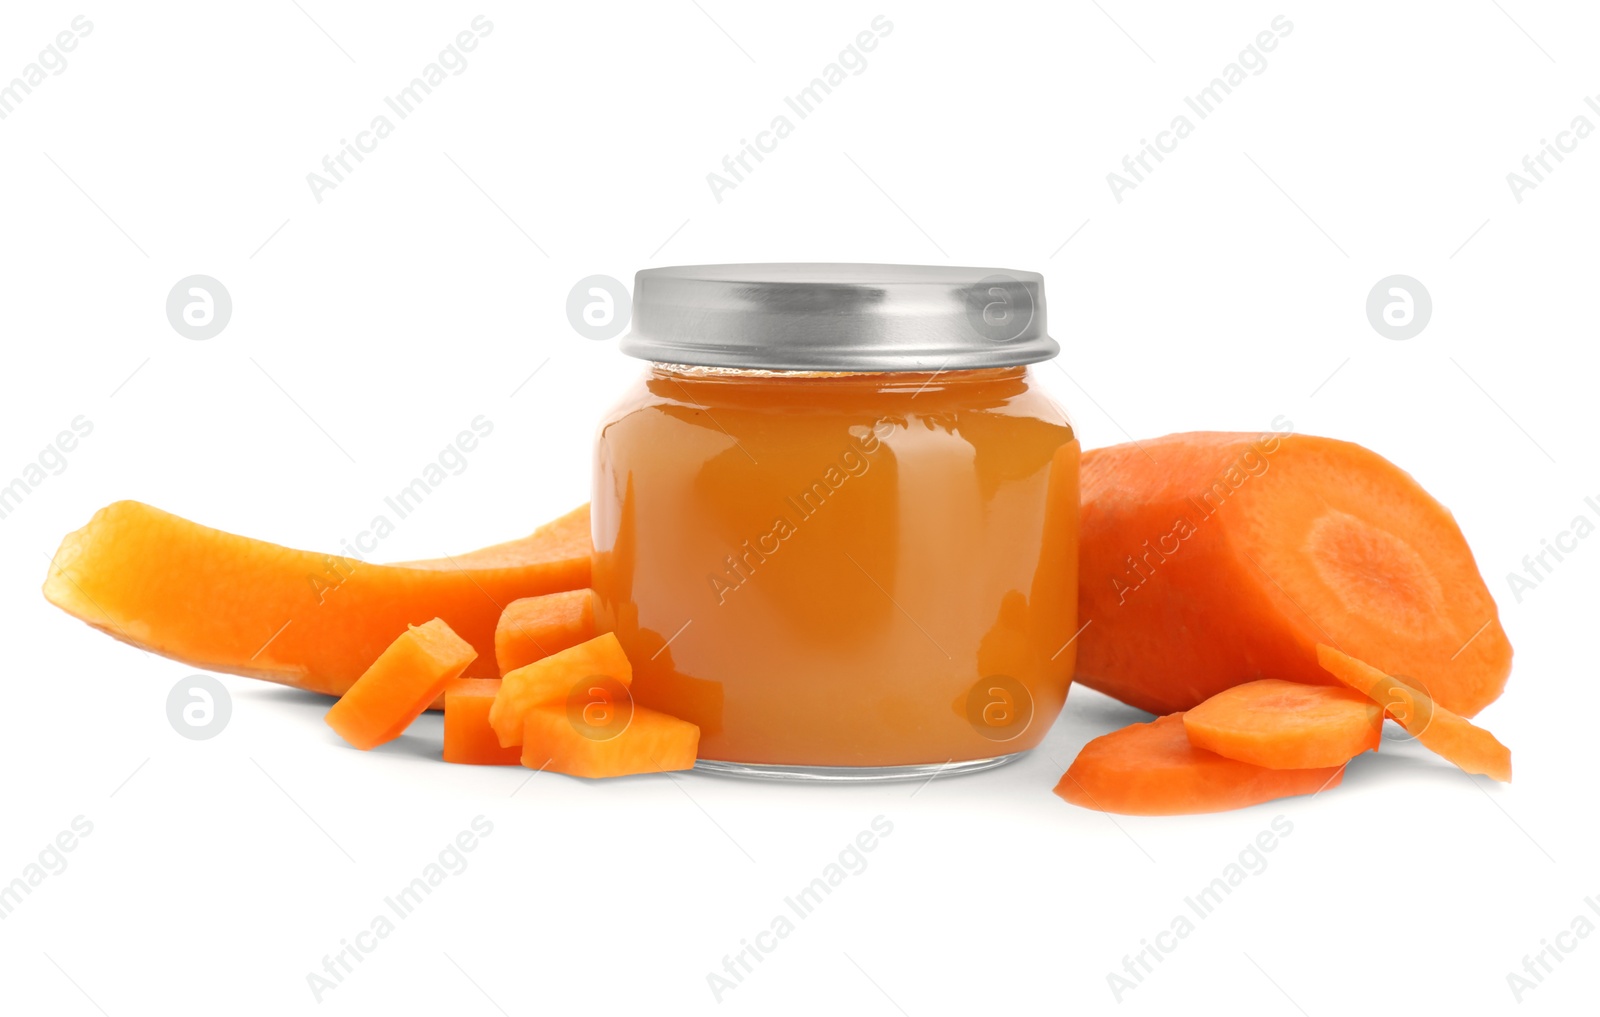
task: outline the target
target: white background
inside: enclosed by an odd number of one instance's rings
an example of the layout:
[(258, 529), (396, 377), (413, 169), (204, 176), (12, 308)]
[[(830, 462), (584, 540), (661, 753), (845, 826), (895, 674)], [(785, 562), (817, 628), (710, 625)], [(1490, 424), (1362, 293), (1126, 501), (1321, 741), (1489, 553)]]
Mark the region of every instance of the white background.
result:
[[(1594, 428), (1597, 137), (1586, 139), (1519, 204), (1505, 177), (1579, 114), (1600, 86), (1595, 10), (1528, 0), (1417, 5), (1051, 3), (738, 5), (730, 0), (476, 6), (266, 0), (248, 5), (9, 4), (0, 29), (0, 81), (20, 71), (82, 12), (94, 30), (0, 125), (1, 479), (10, 481), (78, 414), (95, 430), (0, 526), (7, 721), (0, 742), (0, 882), (9, 882), (80, 814), (94, 831), (0, 927), (0, 1007), (9, 1012), (786, 1013), (1136, 1013), (1573, 1012), (1600, 993), (1600, 935), (1585, 940), (1518, 1006), (1505, 977), (1600, 899), (1594, 848), (1595, 611), (1600, 539), (1587, 540), (1519, 603), (1505, 578), (1600, 499)], [(1021, 764), (972, 778), (839, 790), (660, 776), (600, 783), (438, 763), (438, 717), (370, 755), (346, 748), (321, 721), (324, 700), (229, 676), (234, 718), (215, 740), (188, 742), (167, 724), (165, 695), (191, 669), (116, 643), (47, 606), (37, 591), (58, 540), (109, 500), (139, 498), (206, 523), (295, 546), (337, 550), (478, 413), (495, 432), (377, 552), (384, 560), (439, 555), (511, 538), (587, 499), (592, 424), (640, 366), (571, 330), (563, 306), (576, 279), (666, 264), (758, 260), (947, 263), (1043, 270), (1061, 365), (1038, 369), (1092, 446), (1189, 429), (1260, 429), (1281, 413), (1300, 431), (1357, 440), (1397, 461), (1454, 510), (1478, 557), (1518, 656), (1505, 696), (1480, 716), (1516, 752), (1516, 785), (1492, 787), (1403, 744), (1357, 761), (1339, 790), (1212, 817), (1117, 820), (1062, 804), (1049, 791), (1084, 741), (1142, 715), (1080, 688), (1043, 747)], [(495, 27), (454, 75), (319, 204), (305, 179), (481, 12)], [(882, 13), (894, 30), (847, 81), (720, 204), (704, 178)], [(305, 979), (480, 814), (494, 827), (469, 860), (319, 1005)], [(1294, 31), (1142, 184), (1115, 201), (1105, 179), (1281, 13)], [(706, 980), (880, 814), (894, 833), (720, 1005)], [(1119, 1005), (1106, 979), (1281, 814), (1293, 833)], [(180, 338), (163, 315), (167, 290), (193, 272), (216, 276), (233, 294), (233, 320), (209, 342)], [(1390, 273), (1415, 275), (1433, 295), (1433, 321), (1410, 341), (1385, 340), (1366, 321), (1367, 290)]]

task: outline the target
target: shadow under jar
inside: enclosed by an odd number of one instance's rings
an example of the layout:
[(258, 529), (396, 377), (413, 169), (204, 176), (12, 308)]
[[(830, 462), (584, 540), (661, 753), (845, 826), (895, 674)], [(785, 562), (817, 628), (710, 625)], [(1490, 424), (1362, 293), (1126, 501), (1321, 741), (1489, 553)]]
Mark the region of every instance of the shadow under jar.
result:
[(601, 628), (615, 631), (634, 665), (634, 700), (700, 725), (700, 768), (739, 775), (828, 780), (897, 779), (995, 766), (1038, 744), (1064, 704), (1073, 669), (1076, 619), (1079, 446), (1066, 414), (1040, 389), (1027, 366), (1060, 351), (1046, 333), (1042, 277), (1032, 273), (966, 268), (820, 264), (702, 266), (645, 270), (636, 277), (632, 330), (621, 349), (652, 364), (599, 427), (593, 500), (594, 582)]

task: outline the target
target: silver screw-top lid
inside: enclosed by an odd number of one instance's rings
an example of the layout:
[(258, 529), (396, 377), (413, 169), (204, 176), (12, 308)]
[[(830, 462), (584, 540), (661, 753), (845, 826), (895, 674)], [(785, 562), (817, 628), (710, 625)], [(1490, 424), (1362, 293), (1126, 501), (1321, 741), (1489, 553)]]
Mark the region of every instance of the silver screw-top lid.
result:
[(1059, 353), (1059, 345), (1047, 335), (1043, 278), (1038, 273), (987, 268), (856, 264), (749, 264), (668, 267), (638, 271), (633, 295), (631, 332), (620, 343), (624, 354), (654, 362), (754, 370), (867, 372), (951, 370), (1016, 366), (1050, 359)]

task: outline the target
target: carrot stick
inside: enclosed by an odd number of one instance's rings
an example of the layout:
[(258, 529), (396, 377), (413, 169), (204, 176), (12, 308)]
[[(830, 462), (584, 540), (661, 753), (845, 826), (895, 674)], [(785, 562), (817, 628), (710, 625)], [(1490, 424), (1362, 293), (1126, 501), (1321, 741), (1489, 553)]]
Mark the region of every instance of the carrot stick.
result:
[(505, 674), (490, 712), (490, 721), (502, 748), (521, 744), (526, 713), (536, 707), (555, 704), (564, 707), (574, 695), (589, 695), (592, 688), (600, 688), (598, 695), (601, 699), (625, 698), (632, 679), (632, 668), (615, 634), (609, 632)]
[(592, 638), (596, 635), (593, 593), (587, 588), (542, 596), (519, 599), (507, 605), (500, 617), (495, 632), (495, 648), (498, 667), (501, 675)]
[(425, 710), (451, 679), (458, 677), (478, 655), (471, 645), (454, 633), (446, 623), (436, 618), (422, 625), (410, 627), (389, 645), (326, 714), (326, 722), (350, 744), (365, 751), (395, 739)]
[(692, 723), (641, 707), (634, 709), (627, 725), (614, 735), (595, 737), (573, 724), (564, 706), (542, 706), (526, 713), (521, 762), (526, 766), (580, 777), (595, 778), (691, 769), (695, 764), (700, 729)]
[(1216, 812), (1245, 807), (1278, 798), (1313, 793), (1341, 782), (1343, 768), (1272, 769), (1230, 759), (1193, 746), (1186, 735), (1182, 714), (1172, 714), (1147, 723), (1134, 724), (1088, 742), (1058, 783), (1055, 793), (1070, 803), (1101, 811), (1133, 815), (1168, 815)]
[(1316, 659), (1316, 643), (1335, 644), (1391, 673), (1414, 675), (1449, 709), (1470, 717), (1501, 694), (1513, 654), (1470, 550), (1451, 514), (1401, 469), (1358, 445), (1325, 438), (1277, 434), (1190, 433), (1086, 452), (1083, 461), (1079, 618), (1089, 623), (1079, 639), (1075, 680), (1158, 715), (1188, 709), (1226, 688), (1265, 677), (1332, 686)]
[(1241, 762), (1277, 769), (1336, 767), (1364, 751), (1379, 748), (1383, 713), (1366, 697), (1351, 689), (1265, 679), (1229, 688), (1184, 713), (1183, 722), (1192, 745)]
[(1317, 648), (1318, 659), (1327, 671), (1351, 688), (1370, 698), (1427, 748), (1469, 773), (1486, 775), (1497, 781), (1511, 782), (1511, 751), (1485, 729), (1476, 726), (1434, 700), (1427, 691), (1416, 684), (1387, 674), (1330, 646), (1319, 644)]
[(500, 679), (474, 679), (458, 678), (447, 683), (443, 692), (444, 712), (443, 760), (451, 763), (481, 765), (516, 765), (521, 761), (518, 747), (502, 748), (489, 721), (489, 711), (501, 684)]

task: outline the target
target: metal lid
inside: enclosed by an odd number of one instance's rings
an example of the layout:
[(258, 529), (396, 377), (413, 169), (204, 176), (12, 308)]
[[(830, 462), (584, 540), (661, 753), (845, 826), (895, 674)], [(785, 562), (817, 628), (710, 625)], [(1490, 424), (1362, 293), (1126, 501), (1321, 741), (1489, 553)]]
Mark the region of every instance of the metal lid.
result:
[(757, 370), (877, 372), (882, 371), (931, 371), (1016, 366), (1050, 359), (1059, 353), (1059, 345), (1047, 335), (1043, 279), (1038, 273), (987, 268), (854, 264), (751, 264), (666, 267), (638, 271), (632, 299), (632, 328), (620, 345), (626, 355), (655, 362)]

